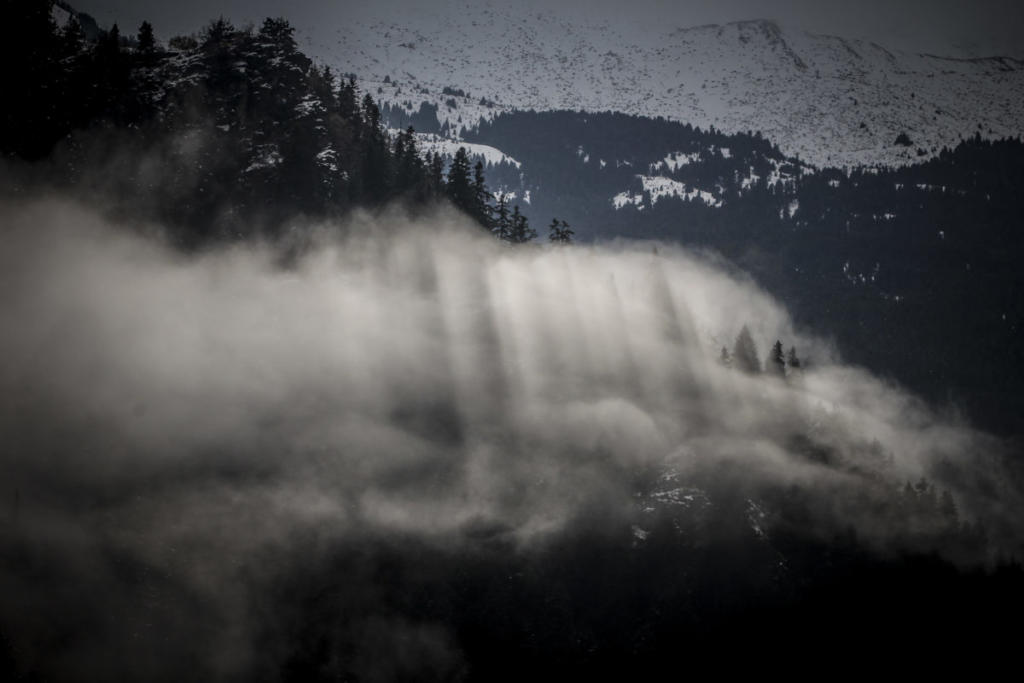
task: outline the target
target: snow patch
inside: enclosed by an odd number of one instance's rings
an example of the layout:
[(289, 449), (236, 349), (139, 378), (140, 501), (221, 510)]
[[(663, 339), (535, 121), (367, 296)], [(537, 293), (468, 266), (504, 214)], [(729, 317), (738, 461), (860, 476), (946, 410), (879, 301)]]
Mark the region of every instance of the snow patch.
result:
[(746, 509), (748, 522), (752, 530), (758, 538), (767, 539), (767, 534), (764, 528), (767, 517), (766, 511), (752, 499), (748, 499)]
[(284, 158), (275, 145), (265, 145), (254, 150), (256, 155), (244, 172), (247, 173), (266, 168), (272, 168), (283, 162)]
[(644, 193), (649, 194), (652, 206), (662, 197), (676, 197), (688, 201), (700, 201), (710, 207), (719, 208), (723, 205), (723, 201), (712, 193), (698, 188), (688, 188), (685, 183), (661, 176), (653, 176), (641, 175), (636, 177), (641, 180), (643, 191), (639, 193), (632, 191), (621, 192), (613, 197), (611, 201), (616, 209), (620, 209), (629, 204), (642, 208)]
[(651, 172), (655, 173), (663, 169), (669, 172), (674, 172), (682, 167), (699, 161), (701, 157), (700, 152), (687, 153), (679, 152), (672, 152), (663, 159), (651, 165)]
[(338, 169), (338, 153), (331, 147), (327, 147), (317, 154), (316, 158), (318, 165), (332, 172), (336, 172)]
[[(518, 168), (522, 167), (520, 162), (493, 146), (476, 143), (465, 142), (458, 139), (446, 138), (433, 134), (423, 134), (417, 133), (416, 138), (422, 156), (431, 155), (436, 152), (443, 157), (454, 157), (460, 147), (464, 147), (471, 158), (481, 160), (488, 165), (495, 165), (503, 163), (508, 163)], [(398, 131), (388, 131), (397, 136)]]
[(700, 489), (692, 487), (679, 487), (671, 489), (656, 491), (651, 494), (650, 498), (659, 503), (666, 505), (677, 506), (688, 508), (695, 505), (706, 506), (709, 502), (706, 494)]

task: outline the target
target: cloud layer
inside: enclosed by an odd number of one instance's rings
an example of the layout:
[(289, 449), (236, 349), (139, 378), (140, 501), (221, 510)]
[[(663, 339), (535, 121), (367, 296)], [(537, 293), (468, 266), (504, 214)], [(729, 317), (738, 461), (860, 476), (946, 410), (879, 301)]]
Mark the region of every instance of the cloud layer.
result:
[[(940, 419), (911, 396), (835, 359), (828, 343), (796, 331), (784, 309), (743, 276), (709, 256), (654, 244), (510, 249), (444, 212), (413, 221), (398, 212), (308, 228), (313, 238), (296, 249), (244, 244), (187, 257), (168, 248), (148, 230), (113, 225), (80, 206), (55, 200), (6, 204), (0, 264), (0, 383), (4, 516), (0, 529), (10, 560), (0, 574), (0, 624), (20, 665), (74, 678), (84, 670), (172, 676), (167, 651), (185, 671), (198, 663), (213, 676), (239, 675), (275, 652), (254, 645), (255, 625), (268, 620), (260, 596), (282, 576), (326, 554), (373, 539), (401, 538), (450, 550), (497, 542), (519, 553), (552, 542), (596, 510), (632, 522), (642, 473), (669, 473), (675, 482), (706, 485), (721, 470), (753, 505), (759, 485), (798, 486), (821, 493), (815, 504), (825, 518), (841, 517), (881, 552), (893, 549), (889, 520), (863, 503), (874, 494), (926, 476), (951, 490), (962, 515), (985, 520), (1002, 540), (1020, 518), (1015, 486), (998, 464), (999, 444), (948, 419)], [(356, 660), (393, 640), (410, 649), (410, 666), (459, 667), (458, 645), (442, 626), (378, 614), (361, 625)], [(810, 361), (807, 371), (784, 380), (747, 376), (717, 362), (743, 325), (749, 325), (762, 356), (777, 338)], [(126, 639), (139, 645), (114, 664), (105, 655)], [(368, 595), (387, 586), (368, 578)]]

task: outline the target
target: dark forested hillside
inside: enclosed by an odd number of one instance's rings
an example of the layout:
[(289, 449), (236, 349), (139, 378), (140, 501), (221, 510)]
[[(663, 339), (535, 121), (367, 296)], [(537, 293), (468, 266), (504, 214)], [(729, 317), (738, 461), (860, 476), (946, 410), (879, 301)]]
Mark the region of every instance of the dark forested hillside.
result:
[(1024, 251), (1019, 217), (1024, 214), (1024, 197), (1012, 189), (1024, 182), (1024, 146), (1018, 141), (986, 142), (975, 138), (921, 166), (829, 178), (825, 173), (804, 179), (797, 194), (799, 209), (790, 221), (793, 236), (775, 249), (781, 264), (793, 269), (789, 278), (763, 265), (757, 270), (809, 321), (835, 331), (849, 359), (887, 373), (941, 403), (948, 403), (986, 427), (1020, 434), (1024, 429), (1018, 407), (1024, 395), (1024, 355), (1016, 341), (1024, 324), (1024, 277), (1019, 267)]
[[(505, 184), (522, 192), (530, 191), (531, 206), (538, 215), (560, 215), (579, 226), (580, 237), (586, 239), (616, 235), (654, 236), (642, 219), (625, 228), (619, 220), (613, 227), (612, 198), (622, 191), (633, 191), (640, 206), (650, 208), (653, 200), (636, 178), (641, 175), (667, 177), (692, 189), (705, 190), (737, 208), (750, 206), (762, 194), (772, 194), (772, 207), (781, 202), (773, 197), (802, 170), (798, 162), (787, 159), (761, 135), (727, 135), (714, 131), (703, 131), (686, 124), (611, 113), (543, 112), (516, 112), (499, 116), (467, 133), (466, 139), (495, 146), (523, 163), (523, 169), (497, 169), (489, 175), (496, 184)], [(742, 204), (731, 201), (741, 194), (747, 196)], [(770, 178), (782, 183), (769, 185)]]
[(1024, 431), (1018, 406), (1024, 395), (1024, 358), (1015, 341), (1024, 323), (1024, 281), (1019, 266), (1024, 252), (1018, 217), (1024, 214), (1024, 198), (1011, 188), (1024, 181), (1024, 145), (1017, 141), (987, 142), (975, 138), (923, 165), (898, 169), (855, 170), (849, 174), (829, 170), (804, 175), (783, 198), (718, 210), (666, 198), (644, 216), (608, 215), (620, 221), (612, 226), (646, 226), (646, 236), (675, 237), (687, 243), (712, 247), (734, 260), (790, 305), (798, 320), (812, 328), (835, 335), (845, 358), (887, 375), (986, 427), (1015, 434)]
[(820, 333), (835, 336), (844, 357), (895, 379), (939, 404), (962, 411), (983, 426), (1005, 432), (1024, 433), (1017, 405), (1024, 399), (1024, 359), (1014, 342), (1024, 321), (1021, 305), (1024, 282), (1018, 266), (1024, 255), (1018, 216), (1024, 215), (1024, 196), (1014, 190), (1024, 179), (1024, 145), (1018, 140), (986, 141), (977, 136), (925, 163), (896, 169), (813, 169), (783, 156), (759, 136), (728, 136), (676, 123), (620, 115), (555, 112), (506, 114), (480, 126), (468, 139), (495, 145), (524, 164), (514, 175), (492, 172), (495, 183), (509, 183), (531, 191), (531, 207), (536, 213), (567, 216), (583, 239), (626, 237), (664, 239), (719, 251), (751, 274), (791, 307), (799, 322)]
[(126, 36), (114, 25), (91, 41), (75, 19), (58, 29), (49, 10), (50, 2), (21, 2), (10, 20), (21, 28), (29, 53), (9, 55), (8, 63), (18, 60), (25, 68), (11, 71), (9, 106), (4, 108), (0, 151), (11, 161), (9, 190), (18, 193), (33, 185), (57, 186), (94, 201), (99, 197), (117, 210), (175, 226), (176, 238), (187, 244), (228, 237), (273, 236), (286, 219), (296, 216), (339, 216), (354, 206), (375, 207), (394, 200), (423, 204), (460, 193), (446, 185), (440, 160), (421, 155), (411, 130), (389, 135), (373, 98), (360, 92), (354, 78), (338, 78), (329, 68), (316, 65), (297, 49), (293, 29), (285, 19), (268, 18), (257, 28), (238, 28), (223, 17), (210, 22), (199, 34), (158, 41), (148, 22), (139, 27), (137, 36)]

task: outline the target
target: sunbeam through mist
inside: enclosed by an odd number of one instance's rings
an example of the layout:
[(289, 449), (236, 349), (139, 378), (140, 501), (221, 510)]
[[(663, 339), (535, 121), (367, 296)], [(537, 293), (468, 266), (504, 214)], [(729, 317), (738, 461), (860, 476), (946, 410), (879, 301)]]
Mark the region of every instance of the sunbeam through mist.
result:
[[(172, 677), (198, 666), (203, 675), (234, 676), (295, 660), (284, 639), (273, 641), (292, 604), (279, 596), (281, 577), (329, 564), (343, 549), (395, 542), (418, 553), (498, 548), (515, 556), (557, 544), (595, 523), (628, 530), (623, 553), (642, 544), (669, 518), (682, 538), (719, 540), (739, 531), (722, 520), (733, 511), (751, 542), (780, 553), (773, 530), (786, 530), (778, 491), (804, 490), (802, 535), (825, 539), (841, 526), (882, 556), (915, 543), (965, 565), (986, 563), (989, 551), (944, 545), (925, 533), (937, 522), (887, 503), (907, 482), (926, 478), (954, 502), (960, 519), (984, 521), (994, 542), (1015, 547), (1021, 506), (1009, 477), (997, 465), (995, 440), (935, 415), (912, 396), (836, 359), (828, 343), (795, 330), (785, 310), (748, 279), (712, 257), (661, 245), (624, 243), (590, 247), (514, 248), (495, 242), (446, 212), (413, 221), (396, 212), (320, 228), (313, 243), (286, 260), (275, 247), (246, 245), (187, 256), (72, 204), (50, 201), (5, 205), (0, 277), (3, 478), (8, 512), (0, 529), (10, 560), (0, 572), (0, 615), (26, 614), (13, 646), (61, 677), (81, 666), (144, 677)], [(451, 671), (463, 666), (459, 635), (437, 619), (416, 618), (385, 604), (383, 580), (361, 561), (347, 561), (344, 608), (358, 614), (359, 632), (335, 634), (354, 652), (347, 665), (370, 667), (369, 633), (407, 648), (389, 665), (423, 671)], [(811, 362), (785, 377), (745, 374), (718, 361), (746, 324), (762, 356), (778, 338)], [(130, 633), (140, 647), (111, 662), (98, 655)], [(52, 623), (64, 623), (75, 638), (54, 637)]]

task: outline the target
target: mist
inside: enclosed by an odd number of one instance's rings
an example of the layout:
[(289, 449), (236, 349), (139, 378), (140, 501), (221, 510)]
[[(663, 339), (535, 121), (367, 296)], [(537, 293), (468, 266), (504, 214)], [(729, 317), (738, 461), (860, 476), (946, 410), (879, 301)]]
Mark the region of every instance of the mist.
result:
[[(806, 492), (811, 515), (800, 533), (827, 540), (841, 523), (880, 556), (901, 552), (909, 541), (893, 512), (877, 501), (924, 477), (952, 495), (961, 519), (985, 524), (993, 544), (975, 554), (927, 546), (961, 566), (984, 566), (996, 551), (1019, 549), (1020, 489), (1003, 465), (1004, 445), (861, 369), (844, 365), (829, 342), (796, 328), (782, 305), (716, 256), (651, 242), (513, 249), (443, 209), (415, 219), (398, 210), (356, 215), (344, 224), (307, 225), (293, 245), (246, 244), (184, 254), (165, 244), (159, 225), (116, 224), (74, 202), (50, 197), (0, 206), (4, 229), (0, 254), (0, 380), (3, 388), (0, 532), (6, 560), (0, 572), (0, 626), (19, 665), (59, 677), (241, 677), (289, 662), (290, 587), (342, 565), (346, 614), (357, 614), (336, 634), (349, 662), (367, 681), (409, 674), (457, 678), (467, 665), (459, 638), (442, 620), (400, 612), (386, 598), (390, 579), (368, 566), (374, 555), (493, 552), (517, 558), (545, 552), (586, 530), (623, 528), (635, 546), (654, 532), (657, 501), (699, 501), (757, 511), (756, 542), (771, 545), (769, 492), (794, 487)], [(718, 361), (748, 324), (762, 360), (777, 338), (805, 359), (805, 369), (784, 379), (745, 374)], [(676, 518), (678, 533), (714, 540), (719, 526), (688, 527)]]

